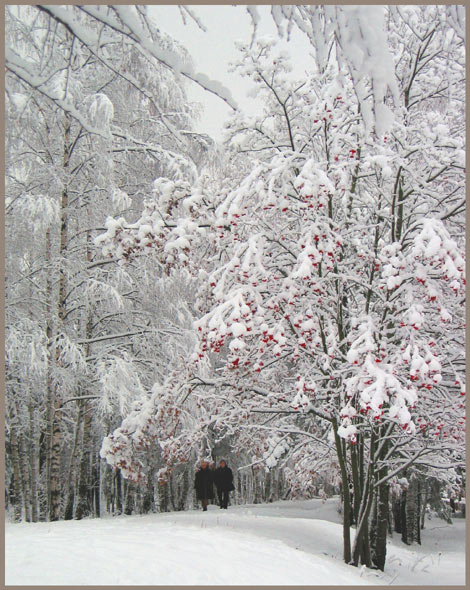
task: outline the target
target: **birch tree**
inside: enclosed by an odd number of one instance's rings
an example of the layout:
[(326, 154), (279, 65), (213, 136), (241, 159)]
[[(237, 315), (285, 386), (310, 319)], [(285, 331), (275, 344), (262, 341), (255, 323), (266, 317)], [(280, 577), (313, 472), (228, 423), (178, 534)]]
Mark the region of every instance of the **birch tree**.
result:
[[(210, 140), (191, 131), (193, 108), (186, 102), (184, 87), (172, 68), (157, 64), (153, 70), (136, 41), (125, 43), (126, 34), (117, 32), (101, 33), (101, 60), (78, 37), (97, 28), (85, 14), (77, 35), (44, 10), (25, 6), (7, 9), (7, 42), (14, 52), (7, 79), (7, 327), (12, 349), (8, 353), (10, 415), (15, 454), (15, 486), (22, 486), (23, 509), (35, 511), (40, 496), (41, 518), (79, 517), (99, 511), (94, 481), (100, 481), (100, 462), (96, 448), (100, 440), (129, 410), (134, 400), (143, 397), (165, 362), (151, 362), (157, 351), (171, 340), (165, 332), (174, 330), (174, 324), (187, 322), (184, 307), (177, 314), (168, 308), (161, 314), (151, 295), (162, 275), (161, 265), (123, 269), (113, 259), (103, 258), (92, 243), (108, 214), (132, 213), (158, 176), (194, 178), (196, 167), (212, 148)], [(162, 46), (184, 54), (169, 38), (151, 29)], [(30, 330), (39, 335), (29, 348), (19, 348), (18, 341), (30, 342)], [(29, 447), (28, 478), (21, 468)], [(31, 410), (31, 420), (24, 420), (22, 404)], [(34, 379), (29, 375), (28, 362), (33, 364)], [(38, 491), (38, 467), (43, 487)], [(128, 76), (117, 75), (116, 68)]]

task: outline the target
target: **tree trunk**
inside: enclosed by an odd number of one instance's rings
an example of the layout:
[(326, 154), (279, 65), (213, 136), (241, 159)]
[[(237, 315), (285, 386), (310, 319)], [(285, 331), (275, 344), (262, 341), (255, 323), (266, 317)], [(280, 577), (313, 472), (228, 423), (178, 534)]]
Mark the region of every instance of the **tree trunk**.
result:
[(14, 401), (11, 414), (11, 427), (15, 434), (15, 441), (17, 449), (17, 453), (19, 468), (19, 478), (23, 501), (24, 515), (26, 521), (31, 523), (31, 494), (30, 475), (28, 465), (28, 455), (25, 444), (25, 438), (24, 433), (19, 435), (19, 413), (16, 401)]
[(268, 471), (265, 478), (265, 492), (264, 501), (267, 502), (272, 502), (272, 489), (271, 485), (272, 479), (271, 471)]
[(114, 512), (113, 485), (113, 472), (111, 467), (107, 464), (103, 462), (99, 462), (100, 474), (100, 478), (101, 482), (100, 487), (100, 492), (102, 495), (101, 504), (104, 500), (106, 508), (105, 509), (108, 514)]
[(374, 492), (372, 484), (369, 478), (367, 486), (364, 487), (364, 494), (361, 503), (361, 509), (359, 515), (359, 520), (357, 526), (352, 552), (352, 562), (356, 567), (360, 562), (368, 567), (371, 567), (371, 562), (369, 536), (369, 516), (374, 500)]
[(402, 540), (405, 544), (409, 544), (408, 539), (408, 533), (406, 513), (407, 490), (403, 490), (402, 495), (400, 501), (400, 519)]
[(50, 457), (50, 497), (49, 520), (54, 521), (59, 520), (61, 513), (61, 459), (62, 439), (60, 407), (61, 408), (60, 400), (57, 397), (54, 404), (55, 413), (52, 430)]
[(368, 567), (371, 565), (371, 561), (369, 539), (369, 517), (375, 498), (375, 490), (374, 486), (375, 474), (374, 467), (376, 459), (376, 433), (372, 430), (370, 441), (369, 468), (368, 467), (367, 478), (363, 488), (356, 532), (352, 552), (352, 563), (357, 566), (360, 561)]
[(114, 511), (119, 514), (122, 514), (123, 509), (122, 504), (122, 481), (120, 469), (116, 469), (114, 479), (115, 492), (114, 496), (115, 498), (115, 502)]
[(421, 543), (421, 491), (421, 487), (419, 479), (417, 482), (417, 504), (415, 524), (416, 540), (420, 545)]
[(168, 499), (171, 504), (172, 510), (175, 511), (176, 509), (174, 488), (173, 484), (174, 484), (173, 478), (174, 478), (173, 472), (169, 474), (167, 486)]
[(253, 473), (254, 495), (254, 504), (258, 504), (262, 503), (263, 493), (261, 485), (261, 481), (259, 475), (259, 473), (252, 468)]
[(12, 425), (10, 425), (10, 441), (11, 453), (13, 468), (13, 482), (14, 496), (11, 501), (14, 505), (14, 511), (15, 521), (21, 521), (23, 512), (23, 507), (24, 501), (21, 486), (20, 464), (18, 446), (18, 441), (16, 432), (16, 428)]
[(423, 482), (422, 489), (421, 513), (420, 516), (420, 527), (422, 531), (424, 528), (427, 502), (428, 484), (426, 480)]
[(51, 261), (52, 263), (52, 251), (51, 232), (49, 228), (46, 232), (46, 239), (45, 252), (47, 268), (46, 279), (46, 315), (47, 359), (46, 388), (46, 430), (44, 439), (45, 457), (46, 504), (46, 518), (50, 516), (51, 508), (51, 459), (52, 435), (54, 419), (53, 365), (54, 356), (53, 337), (52, 308), (53, 294)]
[(162, 482), (159, 482), (159, 486), (158, 490), (159, 494), (159, 511), (162, 512), (168, 512), (168, 482)]
[(91, 431), (91, 409), (87, 400), (79, 402), (83, 404), (83, 433), (81, 447), (79, 475), (79, 479), (77, 493), (77, 503), (75, 513), (75, 519), (79, 520), (92, 514), (92, 495), (90, 489), (90, 479), (91, 481), (90, 465), (91, 449), (90, 451)]
[[(377, 504), (376, 537), (371, 556), (373, 564), (380, 570), (384, 571), (386, 556), (386, 547), (389, 517), (389, 486), (386, 482), (379, 486)], [(381, 479), (382, 475), (378, 477)]]
[(394, 531), (398, 533), (402, 533), (401, 514), (401, 497), (392, 499), (392, 509), (394, 525)]
[(181, 493), (180, 510), (185, 510), (189, 488), (189, 476), (188, 469), (185, 467), (183, 471), (182, 478), (182, 488)]
[[(53, 407), (54, 411), (51, 446), (50, 475), (50, 501), (49, 520), (54, 521), (60, 519), (61, 507), (61, 468), (62, 432), (61, 424), (62, 418), (62, 405), (60, 385), (56, 379), (53, 390), (54, 394)], [(67, 178), (65, 178), (61, 197), (60, 212), (61, 216), (60, 225), (59, 268), (59, 289), (58, 312), (58, 322), (59, 330), (64, 328), (66, 313), (67, 279), (64, 262), (66, 255), (68, 236), (69, 200)], [(71, 127), (71, 117), (69, 113), (64, 114), (64, 141), (63, 164), (64, 173), (68, 167), (71, 147), (70, 137)], [(57, 366), (61, 366), (60, 351), (56, 346), (55, 359)]]
[(335, 441), (337, 455), (340, 467), (343, 495), (343, 559), (348, 565), (351, 561), (350, 521), (350, 507), (349, 484), (346, 465), (346, 458), (342, 448), (342, 442), (338, 434), (336, 421), (334, 420), (332, 423)]
[(413, 542), (417, 541), (418, 537), (417, 530), (419, 530), (419, 513), (417, 509), (418, 502), (417, 501), (418, 494), (417, 477), (413, 474), (409, 479), (409, 485), (406, 494), (405, 508), (406, 528), (406, 538), (405, 542), (408, 544), (412, 544)]
[(67, 496), (64, 517), (65, 520), (73, 520), (75, 499), (75, 489), (77, 477), (76, 471), (77, 467), (76, 461), (78, 446), (83, 414), (83, 406), (79, 405), (75, 426), (74, 440), (71, 453), (67, 478), (65, 485), (65, 489)]
[(27, 459), (28, 455), (25, 446), (24, 436), (20, 436), (18, 439), (18, 446), (21, 474), (21, 485), (23, 492), (25, 519), (28, 523), (32, 521), (31, 513), (31, 494), (30, 479)]
[(100, 459), (99, 453), (95, 455), (95, 459), (92, 470), (93, 474), (93, 502), (94, 514), (98, 519), (101, 515), (101, 505), (100, 501), (101, 495), (101, 478)]
[[(154, 473), (153, 469), (151, 469), (148, 476), (147, 484), (144, 495), (142, 503), (142, 511), (144, 514), (153, 511), (154, 501), (154, 492), (155, 494), (154, 485)], [(188, 478), (188, 485), (187, 494), (189, 491), (189, 475)]]
[[(92, 428), (92, 410), (89, 400), (79, 401), (81, 405), (80, 415), (83, 428), (83, 432), (80, 450), (80, 458), (79, 477), (77, 493), (77, 504), (74, 517), (78, 520), (93, 513), (93, 505), (94, 501), (93, 496), (92, 471), (91, 461), (92, 453), (92, 436), (91, 432)], [(82, 331), (84, 335), (84, 339), (88, 341), (92, 338), (93, 324), (93, 320), (92, 309), (87, 308), (86, 313), (86, 319)], [(92, 260), (91, 232), (86, 231), (86, 258), (88, 265)], [(84, 355), (86, 359), (91, 353), (91, 348), (90, 344), (86, 344), (84, 350)], [(87, 210), (88, 225), (91, 226), (91, 218), (89, 209)]]
[[(351, 524), (357, 523), (359, 518), (360, 500), (362, 496), (362, 481), (360, 478), (360, 457), (358, 453), (357, 445), (351, 447), (351, 466), (353, 489), (351, 507), (352, 505), (351, 516), (350, 518)], [(358, 441), (360, 445), (361, 443), (360, 439), (363, 437), (358, 436)]]
[(38, 522), (39, 518), (38, 491), (39, 465), (38, 439), (37, 432), (36, 416), (33, 404), (30, 397), (28, 405), (28, 408), (30, 424), (30, 435), (31, 439), (30, 444), (30, 457), (29, 462), (31, 466), (31, 517), (33, 522)]
[(126, 480), (126, 488), (125, 499), (124, 514), (128, 515), (132, 515), (135, 507), (135, 496), (134, 487), (131, 482)]
[[(373, 542), (371, 542), (371, 559), (374, 566), (383, 571), (385, 566), (386, 556), (386, 549), (387, 535), (389, 523), (389, 484), (385, 481), (375, 489), (375, 500), (374, 537)], [(376, 460), (384, 460), (387, 454), (389, 446), (386, 439), (383, 440), (377, 453)], [(376, 472), (376, 481), (380, 481), (388, 476), (388, 469), (386, 464)], [(379, 432), (381, 436), (386, 436), (386, 430), (382, 427)]]
[(371, 557), (372, 563), (374, 563), (375, 551), (377, 543), (378, 525), (378, 494), (375, 494), (373, 505), (371, 511), (370, 523), (369, 532), (369, 541), (371, 549)]

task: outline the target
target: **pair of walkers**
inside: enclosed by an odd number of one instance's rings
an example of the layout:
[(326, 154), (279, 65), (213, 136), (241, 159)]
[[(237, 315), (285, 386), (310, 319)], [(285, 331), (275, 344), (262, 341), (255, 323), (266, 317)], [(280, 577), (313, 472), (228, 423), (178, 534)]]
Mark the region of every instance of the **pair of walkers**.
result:
[(202, 461), (200, 468), (196, 473), (195, 480), (195, 487), (197, 499), (201, 501), (203, 511), (207, 511), (207, 506), (210, 500), (214, 498), (214, 483), (217, 490), (220, 509), (227, 509), (230, 491), (234, 490), (232, 470), (228, 466), (225, 460), (221, 460), (218, 468), (214, 470), (207, 461)]

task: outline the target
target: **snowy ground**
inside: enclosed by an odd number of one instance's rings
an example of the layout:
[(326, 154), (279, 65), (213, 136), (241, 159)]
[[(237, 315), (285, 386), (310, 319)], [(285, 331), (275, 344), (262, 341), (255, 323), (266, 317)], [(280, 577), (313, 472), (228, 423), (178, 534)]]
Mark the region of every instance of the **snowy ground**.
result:
[(231, 507), (226, 512), (210, 505), (208, 512), (195, 511), (137, 516), (125, 516), (67, 522), (6, 524), (6, 585), (327, 585), (399, 585), (404, 584), (452, 586), (465, 584), (465, 521), (457, 518), (451, 526), (436, 518), (427, 521), (421, 546), (405, 547), (397, 536), (389, 541), (387, 565), (384, 573), (348, 566), (342, 562), (342, 529), (336, 508), (337, 500), (331, 499), (325, 503), (315, 500)]

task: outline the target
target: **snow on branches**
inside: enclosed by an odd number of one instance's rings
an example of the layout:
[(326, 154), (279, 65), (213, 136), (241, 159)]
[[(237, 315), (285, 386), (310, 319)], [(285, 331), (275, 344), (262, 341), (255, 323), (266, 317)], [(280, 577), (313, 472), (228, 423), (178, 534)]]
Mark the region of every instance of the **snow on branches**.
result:
[[(152, 251), (163, 264), (183, 265), (202, 280), (196, 308), (200, 314), (193, 326), (199, 339), (182, 381), (199, 383), (197, 390), (172, 403), (182, 411), (194, 401), (204, 428), (216, 428), (219, 436), (228, 432), (269, 466), (290, 461), (309, 467), (302, 481), (308, 487), (324, 456), (340, 470), (344, 439), (349, 462), (358, 443), (369, 447), (371, 468), (387, 472), (374, 485), (381, 485), (412, 463), (430, 458), (441, 466), (463, 445), (463, 298), (465, 285), (462, 222), (463, 185), (460, 101), (451, 99), (441, 128), (434, 125), (443, 108), (443, 95), (433, 79), (425, 80), (428, 61), (413, 73), (408, 65), (421, 60), (425, 35), (437, 46), (445, 31), (427, 33), (426, 8), (415, 13), (423, 34), (421, 41), (388, 13), (388, 39), (383, 30), (383, 8), (373, 9), (372, 28), (365, 8), (297, 7), (277, 11), (280, 26), (286, 17), (312, 36), (318, 50), (315, 75), (291, 81), (285, 55), (274, 55), (275, 44), (262, 38), (243, 48), (237, 70), (253, 79), (266, 111), (255, 120), (236, 113), (226, 127), (232, 175), (219, 180), (218, 190), (208, 191), (192, 184), (159, 182), (138, 223), (108, 220), (108, 232), (98, 239), (106, 254), (126, 259), (135, 252)], [(337, 52), (321, 52), (332, 34), (336, 34)], [(394, 65), (386, 47), (403, 45)], [(443, 73), (444, 65), (437, 52), (433, 68)], [(179, 423), (180, 433), (196, 431)], [(303, 476), (290, 464), (292, 478)], [(164, 446), (169, 454), (175, 437)], [(354, 26), (345, 29), (348, 14)]]
[[(124, 261), (140, 252), (144, 252), (148, 248), (162, 249), (163, 253), (162, 261), (170, 266), (176, 263), (183, 264), (187, 261), (192, 241), (205, 233), (203, 225), (199, 220), (197, 191), (191, 193), (188, 183), (172, 181), (161, 177), (154, 182), (153, 195), (144, 201), (144, 208), (140, 218), (135, 223), (127, 223), (123, 217), (116, 219), (109, 216), (105, 222), (106, 232), (95, 238), (95, 245), (102, 248), (104, 256), (116, 257), (120, 261)], [(181, 211), (182, 217), (176, 219), (174, 210)]]

